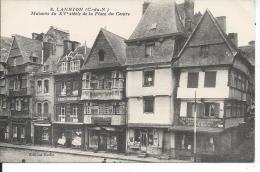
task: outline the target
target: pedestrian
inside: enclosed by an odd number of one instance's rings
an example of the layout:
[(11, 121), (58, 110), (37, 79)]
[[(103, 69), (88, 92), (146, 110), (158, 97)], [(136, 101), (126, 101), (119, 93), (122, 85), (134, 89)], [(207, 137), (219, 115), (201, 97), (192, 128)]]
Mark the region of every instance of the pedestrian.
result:
[(106, 163), (106, 158), (104, 158), (104, 161), (103, 159), (102, 163)]

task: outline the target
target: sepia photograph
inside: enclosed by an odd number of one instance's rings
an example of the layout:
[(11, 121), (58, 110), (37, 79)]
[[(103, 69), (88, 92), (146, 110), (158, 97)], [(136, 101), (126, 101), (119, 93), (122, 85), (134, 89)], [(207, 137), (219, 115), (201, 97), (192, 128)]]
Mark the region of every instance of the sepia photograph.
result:
[(1, 0), (1, 32), (0, 85), (0, 163), (7, 163), (167, 163), (255, 163), (255, 76), (256, 2), (252, 0), (108, 0)]

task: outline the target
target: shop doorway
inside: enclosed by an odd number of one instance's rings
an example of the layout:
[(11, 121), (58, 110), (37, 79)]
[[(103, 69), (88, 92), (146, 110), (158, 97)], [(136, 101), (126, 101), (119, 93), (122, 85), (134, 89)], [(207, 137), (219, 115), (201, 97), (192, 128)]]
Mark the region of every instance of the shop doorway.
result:
[(1, 126), (0, 131), (0, 140), (1, 142), (5, 140), (5, 128), (2, 128)]
[(105, 134), (100, 134), (99, 137), (98, 149), (102, 151), (102, 150), (105, 151), (107, 150), (107, 135)]

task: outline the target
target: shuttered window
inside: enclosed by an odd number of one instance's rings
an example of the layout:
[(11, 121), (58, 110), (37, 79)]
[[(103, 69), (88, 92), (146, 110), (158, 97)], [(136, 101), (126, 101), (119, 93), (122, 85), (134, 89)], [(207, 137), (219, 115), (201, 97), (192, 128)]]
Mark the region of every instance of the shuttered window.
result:
[(215, 87), (216, 85), (216, 72), (214, 71), (210, 71), (212, 72), (205, 72), (205, 74), (204, 87)]
[(187, 88), (198, 88), (198, 81), (199, 73), (197, 72), (190, 72), (189, 71), (188, 76)]
[(154, 111), (154, 97), (145, 97), (143, 98), (144, 106), (144, 113), (153, 113)]

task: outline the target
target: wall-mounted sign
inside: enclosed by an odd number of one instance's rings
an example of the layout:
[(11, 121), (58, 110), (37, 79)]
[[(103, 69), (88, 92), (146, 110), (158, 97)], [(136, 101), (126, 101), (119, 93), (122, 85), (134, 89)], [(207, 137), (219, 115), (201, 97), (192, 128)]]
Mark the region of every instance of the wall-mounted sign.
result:
[(93, 117), (92, 118), (91, 117), (92, 121), (93, 124), (102, 125), (111, 125), (111, 117)]

